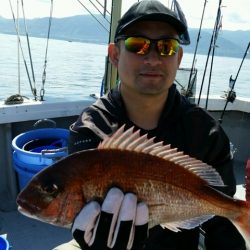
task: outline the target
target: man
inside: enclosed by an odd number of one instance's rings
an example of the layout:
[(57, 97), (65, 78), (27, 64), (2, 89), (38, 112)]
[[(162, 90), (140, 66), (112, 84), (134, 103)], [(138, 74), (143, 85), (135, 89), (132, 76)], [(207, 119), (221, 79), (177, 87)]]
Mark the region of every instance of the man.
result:
[[(176, 17), (174, 13), (157, 1), (142, 1), (133, 5), (119, 21), (115, 36), (115, 43), (111, 43), (108, 50), (111, 63), (118, 69), (120, 81), (119, 86), (103, 97), (97, 100), (95, 104), (84, 110), (77, 121), (71, 127), (70, 152), (77, 151), (84, 149), (96, 147), (105, 135), (110, 135), (119, 127), (125, 124), (127, 128), (134, 126), (143, 133), (147, 133), (149, 137), (155, 137), (157, 141), (163, 141), (170, 144), (178, 149), (215, 167), (220, 174), (226, 186), (221, 190), (227, 194), (233, 196), (235, 192), (235, 181), (230, 153), (229, 140), (220, 126), (209, 114), (198, 107), (190, 103), (187, 99), (180, 95), (173, 83), (183, 55), (183, 50), (180, 46), (180, 36), (187, 31), (186, 25)], [(147, 205), (137, 203), (136, 196), (132, 194), (130, 198), (117, 189), (111, 189), (103, 203), (102, 207), (97, 209), (97, 214), (101, 213), (101, 219), (97, 222), (91, 217), (96, 208), (95, 204), (90, 202), (77, 217), (72, 229), (73, 236), (83, 249), (118, 249), (123, 250), (128, 249), (186, 249), (190, 250), (198, 249), (199, 235), (199, 229), (186, 230), (176, 233), (158, 226), (150, 229), (148, 237), (144, 230), (140, 226), (147, 225)], [(229, 249), (236, 250), (245, 249), (244, 240), (232, 224), (228, 221), (220, 217), (216, 217), (202, 225), (202, 229), (205, 233), (205, 244), (207, 249)], [(136, 208), (138, 212), (133, 215), (139, 223), (135, 227), (134, 243), (128, 240), (129, 235), (123, 223), (113, 245), (108, 242), (109, 229), (108, 225), (112, 224), (109, 215), (114, 213), (113, 209), (119, 197), (126, 201), (121, 206), (120, 213), (127, 215), (125, 211), (131, 211), (131, 207)], [(68, 244), (55, 249), (80, 249), (79, 245), (74, 241), (74, 246)], [(91, 222), (91, 231), (85, 226), (87, 221)], [(92, 230), (97, 223), (97, 230)], [(136, 244), (142, 239), (143, 244)], [(123, 209), (124, 205), (128, 209)]]

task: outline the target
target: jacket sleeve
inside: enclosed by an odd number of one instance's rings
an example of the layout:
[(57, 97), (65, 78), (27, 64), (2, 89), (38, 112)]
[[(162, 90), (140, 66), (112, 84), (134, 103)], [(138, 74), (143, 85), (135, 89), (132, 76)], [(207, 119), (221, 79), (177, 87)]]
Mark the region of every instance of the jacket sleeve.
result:
[(75, 123), (73, 123), (70, 127), (69, 150), (70, 154), (77, 151), (93, 148), (96, 148), (101, 141), (106, 137), (111, 135), (117, 129), (118, 125), (115, 121), (111, 120), (109, 116), (108, 117), (108, 112), (105, 112), (102, 110), (95, 104), (85, 109), (79, 116)]
[(70, 126), (69, 146), (68, 147), (69, 154), (71, 154), (78, 151), (94, 148), (96, 148), (101, 141), (101, 138), (100, 138), (88, 128), (83, 128), (79, 130), (75, 130), (74, 128), (74, 124)]

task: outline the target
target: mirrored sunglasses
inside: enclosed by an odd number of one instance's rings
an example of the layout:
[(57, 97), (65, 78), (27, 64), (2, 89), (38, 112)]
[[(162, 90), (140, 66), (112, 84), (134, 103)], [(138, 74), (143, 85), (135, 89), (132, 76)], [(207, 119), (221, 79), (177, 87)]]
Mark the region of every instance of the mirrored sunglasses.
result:
[(180, 47), (179, 40), (175, 38), (167, 38), (155, 39), (151, 39), (144, 37), (138, 36), (128, 36), (122, 35), (124, 36), (117, 37), (115, 41), (116, 43), (120, 40), (124, 40), (125, 42), (125, 49), (129, 51), (135, 53), (139, 55), (146, 55), (150, 50), (153, 44), (154, 45), (155, 45), (160, 56), (171, 56), (175, 55), (178, 51)]

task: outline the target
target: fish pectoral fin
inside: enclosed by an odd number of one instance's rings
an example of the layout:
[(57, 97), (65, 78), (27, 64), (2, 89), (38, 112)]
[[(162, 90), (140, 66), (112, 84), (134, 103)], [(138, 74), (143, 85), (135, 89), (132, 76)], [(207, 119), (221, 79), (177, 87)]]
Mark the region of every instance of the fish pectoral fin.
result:
[(213, 217), (215, 215), (204, 215), (204, 216), (192, 218), (188, 220), (180, 221), (175, 221), (167, 223), (163, 223), (160, 225), (164, 228), (166, 228), (174, 232), (178, 232), (182, 230), (180, 229), (191, 229), (196, 227), (207, 221)]

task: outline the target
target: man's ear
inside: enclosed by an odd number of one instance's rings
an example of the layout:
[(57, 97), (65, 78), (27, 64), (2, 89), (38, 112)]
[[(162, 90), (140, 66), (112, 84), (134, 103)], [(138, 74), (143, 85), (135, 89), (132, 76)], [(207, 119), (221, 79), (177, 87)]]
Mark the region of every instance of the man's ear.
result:
[(119, 50), (118, 45), (117, 47), (114, 43), (110, 43), (108, 47), (108, 52), (111, 63), (116, 67), (118, 66), (119, 56)]

